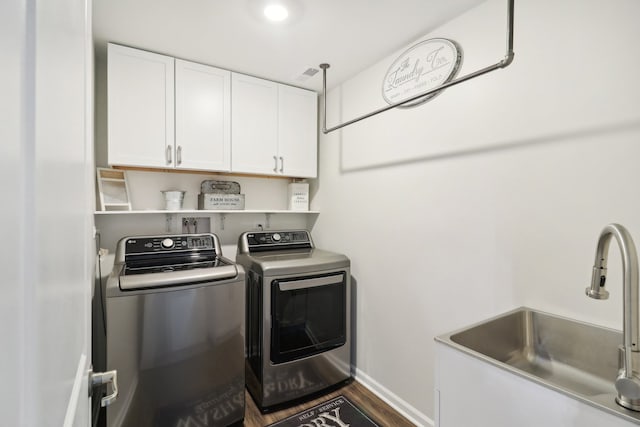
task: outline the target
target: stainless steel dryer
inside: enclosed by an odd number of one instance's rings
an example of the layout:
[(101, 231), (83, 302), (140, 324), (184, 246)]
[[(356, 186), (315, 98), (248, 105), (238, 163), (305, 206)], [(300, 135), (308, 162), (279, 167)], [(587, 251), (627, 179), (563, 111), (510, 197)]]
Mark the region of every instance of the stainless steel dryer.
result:
[(107, 281), (106, 292), (107, 370), (118, 370), (119, 397), (106, 411), (107, 427), (170, 427), (194, 425), (221, 426), (241, 424), (245, 410), (244, 341), (245, 269), (222, 256), (218, 237), (213, 234), (189, 234), (169, 236), (139, 236), (122, 238), (118, 243), (113, 271)]
[(239, 239), (236, 262), (246, 268), (246, 346), (247, 350), (246, 371), (247, 387), (260, 409), (266, 411), (290, 402), (311, 396), (322, 390), (348, 382), (351, 377), (351, 361), (350, 260), (343, 255), (315, 248), (309, 232), (305, 230), (262, 232), (244, 232)]

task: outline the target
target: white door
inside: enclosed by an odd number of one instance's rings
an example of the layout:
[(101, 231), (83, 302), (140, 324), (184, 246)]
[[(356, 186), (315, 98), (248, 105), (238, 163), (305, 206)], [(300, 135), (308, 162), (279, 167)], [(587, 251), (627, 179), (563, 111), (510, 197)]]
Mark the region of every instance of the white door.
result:
[(316, 92), (280, 84), (278, 96), (279, 111), (278, 120), (279, 124), (278, 143), (279, 159), (281, 163), (282, 174), (287, 176), (316, 178), (317, 174), (317, 133), (318, 129), (317, 108), (317, 96)]
[(114, 44), (108, 44), (108, 164), (113, 165), (123, 165), (149, 167), (174, 167), (174, 58)]
[(90, 358), (90, 308), (92, 267), (93, 189), (92, 107), (91, 0), (13, 0), (0, 3), (0, 55), (2, 59), (0, 109), (2, 120), (0, 127), (0, 180), (3, 184), (3, 202), (0, 217), (3, 229), (0, 259), (3, 274), (0, 289), (0, 317), (2, 350), (0, 354), (0, 424), (8, 426), (86, 426), (90, 424), (87, 374)]
[(182, 169), (221, 171), (229, 171), (231, 166), (231, 131), (230, 127), (231, 115), (231, 75), (230, 71), (176, 59), (175, 64), (175, 123), (176, 167)]
[(277, 174), (280, 166), (277, 152), (278, 94), (277, 83), (232, 72), (232, 171), (242, 173), (269, 174)]

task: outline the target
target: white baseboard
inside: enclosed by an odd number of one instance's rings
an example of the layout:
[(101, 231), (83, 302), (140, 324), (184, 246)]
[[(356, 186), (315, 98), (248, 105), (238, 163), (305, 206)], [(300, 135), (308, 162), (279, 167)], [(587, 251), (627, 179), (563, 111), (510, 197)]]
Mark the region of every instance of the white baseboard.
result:
[(422, 427), (434, 427), (434, 421), (422, 413), (369, 376), (356, 367), (355, 379), (373, 393), (389, 405), (399, 413), (417, 426)]

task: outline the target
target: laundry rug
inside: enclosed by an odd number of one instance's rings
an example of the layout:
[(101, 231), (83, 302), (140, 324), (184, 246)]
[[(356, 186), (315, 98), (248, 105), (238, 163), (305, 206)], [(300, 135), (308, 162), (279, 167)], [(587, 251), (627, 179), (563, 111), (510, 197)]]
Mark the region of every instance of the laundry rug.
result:
[(285, 419), (269, 425), (268, 427), (315, 427), (319, 426), (328, 427), (342, 427), (346, 426), (355, 427), (380, 427), (369, 418), (347, 399), (341, 395), (337, 397), (305, 410)]

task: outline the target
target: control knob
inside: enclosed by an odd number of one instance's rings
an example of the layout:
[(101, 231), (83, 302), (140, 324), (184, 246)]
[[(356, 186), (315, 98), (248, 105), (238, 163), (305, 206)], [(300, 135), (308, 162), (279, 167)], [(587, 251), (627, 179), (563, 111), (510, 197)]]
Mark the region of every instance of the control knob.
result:
[(272, 240), (275, 242), (279, 242), (281, 239), (281, 235), (278, 233), (274, 233), (272, 236)]
[(163, 248), (171, 248), (174, 246), (174, 242), (173, 240), (169, 238), (164, 238), (166, 239), (162, 240), (161, 244)]

